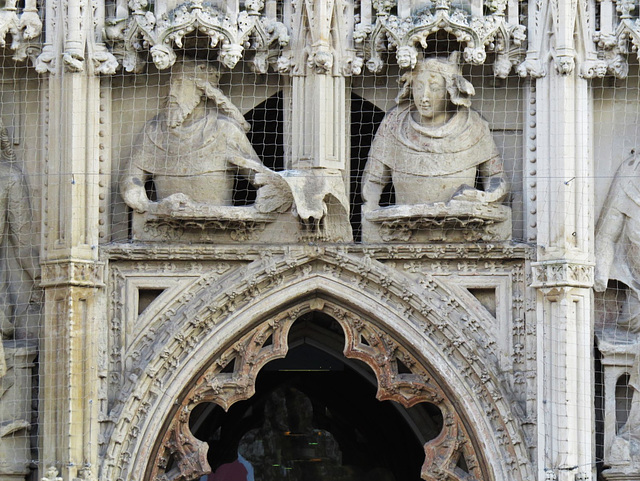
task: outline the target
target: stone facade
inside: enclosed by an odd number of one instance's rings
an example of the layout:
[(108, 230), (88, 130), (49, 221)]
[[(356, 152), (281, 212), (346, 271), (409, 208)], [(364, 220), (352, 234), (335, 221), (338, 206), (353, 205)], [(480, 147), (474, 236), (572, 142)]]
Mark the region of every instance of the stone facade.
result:
[[(1, 302), (0, 333), (0, 480), (199, 481), (233, 463), (255, 469), (256, 479), (412, 479), (459, 481), (640, 479), (639, 278), (637, 262), (639, 195), (636, 176), (638, 128), (640, 77), (635, 56), (640, 35), (633, 1), (547, 0), (537, 2), (368, 0), (80, 1), (6, 2), (0, 9), (0, 44), (4, 61), (0, 81)], [(381, 418), (361, 419), (372, 405), (389, 405), (407, 429), (390, 443), (417, 445), (419, 464), (403, 471), (374, 449), (371, 425), (384, 424)], [(316, 370), (364, 380), (355, 394), (322, 382), (312, 389), (284, 373)], [(332, 359), (329, 369), (312, 369), (312, 351)], [(239, 448), (225, 459), (225, 443)], [(356, 457), (349, 443), (363, 445)]]

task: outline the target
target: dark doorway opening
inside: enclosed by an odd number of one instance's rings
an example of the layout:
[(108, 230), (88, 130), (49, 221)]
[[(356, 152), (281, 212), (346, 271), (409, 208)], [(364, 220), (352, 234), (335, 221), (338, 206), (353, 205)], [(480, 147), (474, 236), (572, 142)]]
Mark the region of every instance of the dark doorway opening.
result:
[(442, 428), (442, 414), (436, 406), (425, 403), (406, 409), (392, 401), (379, 402), (375, 397), (376, 389), (374, 375), (365, 364), (344, 358), (340, 353), (344, 344), (342, 329), (332, 318), (320, 313), (311, 313), (296, 321), (289, 336), (290, 349), (286, 358), (269, 363), (258, 375), (255, 395), (248, 400), (236, 403), (227, 412), (213, 404), (202, 404), (193, 411), (190, 424), (193, 434), (209, 444), (209, 460), (213, 473), (208, 480), (244, 481), (249, 478), (258, 481), (286, 480), (291, 481), (420, 481), (420, 472), (424, 457), (423, 444), (438, 435)]

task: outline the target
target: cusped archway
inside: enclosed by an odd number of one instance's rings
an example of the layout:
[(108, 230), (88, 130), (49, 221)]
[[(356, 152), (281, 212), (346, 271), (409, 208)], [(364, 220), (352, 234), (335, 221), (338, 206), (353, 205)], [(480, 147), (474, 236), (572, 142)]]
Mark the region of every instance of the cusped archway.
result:
[[(185, 473), (203, 462), (204, 449), (190, 434), (186, 421), (192, 407), (205, 399), (225, 407), (251, 395), (256, 374), (269, 359), (286, 354), (286, 331), (299, 316), (310, 311), (322, 311), (340, 322), (346, 336), (345, 356), (364, 360), (377, 375), (379, 399), (393, 399), (407, 406), (425, 401), (438, 405), (444, 414), (446, 424), (440, 436), (425, 446), (424, 479), (435, 479), (451, 469), (460, 455), (470, 458), (464, 462), (477, 479), (531, 479), (532, 472), (520, 426), (510, 406), (508, 388), (501, 383), (497, 357), (482, 330), (465, 328), (472, 314), (433, 278), (419, 284), (371, 259), (351, 257), (343, 252), (321, 252), (303, 259), (265, 258), (253, 263), (216, 286), (205, 284), (181, 305), (169, 307), (174, 322), (171, 330), (154, 329), (161, 335), (135, 350), (139, 359), (137, 371), (129, 375), (129, 382), (112, 414), (115, 424), (110, 436), (103, 471), (106, 479), (127, 480), (154, 479), (163, 475), (162, 459), (169, 454), (182, 462)], [(233, 370), (225, 369), (233, 359)]]

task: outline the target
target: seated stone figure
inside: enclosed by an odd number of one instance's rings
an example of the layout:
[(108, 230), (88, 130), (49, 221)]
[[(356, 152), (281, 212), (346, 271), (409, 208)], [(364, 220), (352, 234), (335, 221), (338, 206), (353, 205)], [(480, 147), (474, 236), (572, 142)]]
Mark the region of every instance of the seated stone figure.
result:
[[(281, 177), (262, 164), (246, 135), (249, 126), (239, 111), (217, 87), (218, 73), (209, 63), (187, 59), (174, 65), (171, 74), (170, 88), (165, 110), (147, 123), (120, 181), (120, 190), (126, 204), (138, 213), (176, 218), (205, 219), (247, 219), (254, 215), (285, 211), (291, 204), (289, 189)], [(234, 182), (237, 175), (247, 178), (258, 190), (255, 204), (244, 208), (232, 207)], [(153, 180), (157, 199), (153, 201), (147, 196), (146, 182)]]
[[(483, 229), (489, 224), (504, 223), (510, 219), (508, 208), (499, 204), (508, 195), (508, 186), (504, 178), (502, 161), (486, 121), (470, 108), (470, 98), (475, 92), (472, 84), (462, 77), (456, 55), (447, 59), (431, 58), (419, 62), (414, 69), (402, 77), (398, 105), (387, 113), (375, 137), (364, 173), (363, 186), (364, 207), (363, 236), (365, 241), (377, 240), (375, 230), (369, 222), (383, 222), (404, 232), (425, 227), (450, 225), (459, 229), (468, 226)], [(391, 182), (394, 186), (396, 206), (380, 210), (379, 202), (385, 186)], [(509, 237), (510, 231), (497, 234), (479, 234), (480, 238)], [(382, 239), (391, 241), (394, 237), (387, 232)], [(406, 224), (406, 219), (412, 219), (411, 224)], [(400, 235), (397, 239), (408, 240)]]

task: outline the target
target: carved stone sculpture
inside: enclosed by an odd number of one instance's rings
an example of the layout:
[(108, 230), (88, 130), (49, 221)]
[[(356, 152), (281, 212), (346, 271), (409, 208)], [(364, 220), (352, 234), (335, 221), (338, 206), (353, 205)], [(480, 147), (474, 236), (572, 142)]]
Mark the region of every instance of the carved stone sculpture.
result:
[[(640, 227), (640, 185), (638, 178), (640, 167), (639, 156), (634, 154), (622, 163), (616, 172), (596, 227), (595, 248), (596, 263), (594, 289), (599, 292), (605, 292), (609, 280), (615, 280), (625, 284), (627, 288), (619, 310), (610, 322), (604, 322), (598, 336), (600, 349), (603, 355), (605, 381), (614, 385), (623, 372), (629, 373), (629, 385), (633, 392), (630, 410), (625, 424), (618, 429), (615, 411), (615, 389), (605, 390), (606, 402), (609, 408), (605, 415), (605, 464), (610, 466), (609, 476), (619, 472), (640, 475), (640, 354), (637, 335), (640, 331)], [(629, 362), (634, 361), (632, 366), (620, 366)]]
[[(461, 237), (457, 240), (482, 240), (505, 239), (510, 235), (510, 210), (500, 204), (508, 192), (501, 159), (486, 122), (474, 111), (470, 109), (470, 96), (475, 93), (472, 84), (462, 77), (455, 54), (448, 59), (431, 58), (418, 63), (414, 70), (405, 74), (401, 80), (402, 88), (398, 98), (400, 104), (388, 112), (379, 129), (372, 145), (363, 180), (364, 207), (363, 236), (365, 241), (386, 240), (409, 240), (413, 231), (422, 227), (439, 228), (441, 239), (456, 240), (456, 231), (473, 230), (476, 234)], [(381, 209), (379, 203), (385, 186), (391, 182), (395, 191), (396, 205)], [(382, 223), (381, 233), (370, 223)]]
[(604, 387), (604, 463), (606, 468), (603, 473), (604, 479), (615, 481), (629, 479), (638, 479), (640, 475), (640, 394), (640, 352), (638, 343), (624, 342), (623, 337), (613, 338), (605, 332), (598, 332), (598, 348), (602, 356), (601, 360), (604, 373), (603, 381)]
[(607, 287), (608, 280), (616, 280), (628, 285), (627, 297), (617, 321), (618, 326), (636, 334), (640, 331), (640, 208), (640, 183), (638, 179), (640, 164), (638, 155), (634, 154), (623, 162), (617, 171), (607, 197), (596, 228), (595, 253), (596, 263), (594, 289), (602, 293)]
[(0, 243), (3, 254), (0, 258), (0, 329), (3, 339), (37, 337), (37, 325), (29, 325), (29, 303), (34, 281), (40, 274), (36, 253), (32, 244), (32, 213), (30, 205), (30, 195), (23, 174), (13, 165), (16, 159), (5, 127), (0, 123), (0, 234)]
[(30, 303), (34, 280), (39, 276), (36, 257), (31, 246), (31, 220), (32, 216), (29, 193), (22, 173), (14, 167), (15, 157), (6, 129), (0, 121), (0, 224), (1, 240), (0, 275), (0, 331), (2, 339), (0, 352), (0, 480), (23, 480), (28, 473), (31, 456), (28, 430), (31, 424), (31, 390), (32, 362), (36, 355), (35, 340), (37, 333), (37, 313), (31, 312)]
[[(165, 223), (170, 227), (228, 228), (252, 222), (266, 222), (274, 220), (273, 213), (287, 211), (292, 201), (290, 190), (282, 178), (262, 164), (246, 136), (249, 126), (239, 111), (217, 87), (218, 72), (207, 63), (191, 60), (184, 60), (173, 67), (166, 109), (146, 124), (120, 183), (121, 193), (126, 203), (138, 214), (144, 214), (147, 222)], [(234, 180), (237, 175), (245, 176), (258, 189), (256, 203), (250, 206), (233, 207)], [(145, 187), (149, 181), (153, 182), (157, 199), (152, 202)]]
[(36, 350), (34, 345), (26, 341), (16, 340), (3, 341), (3, 362), (7, 368), (0, 380), (0, 481), (19, 480), (23, 481), (29, 473), (32, 456), (29, 430), (31, 426), (31, 401), (32, 387), (31, 383), (33, 362), (36, 356)]

